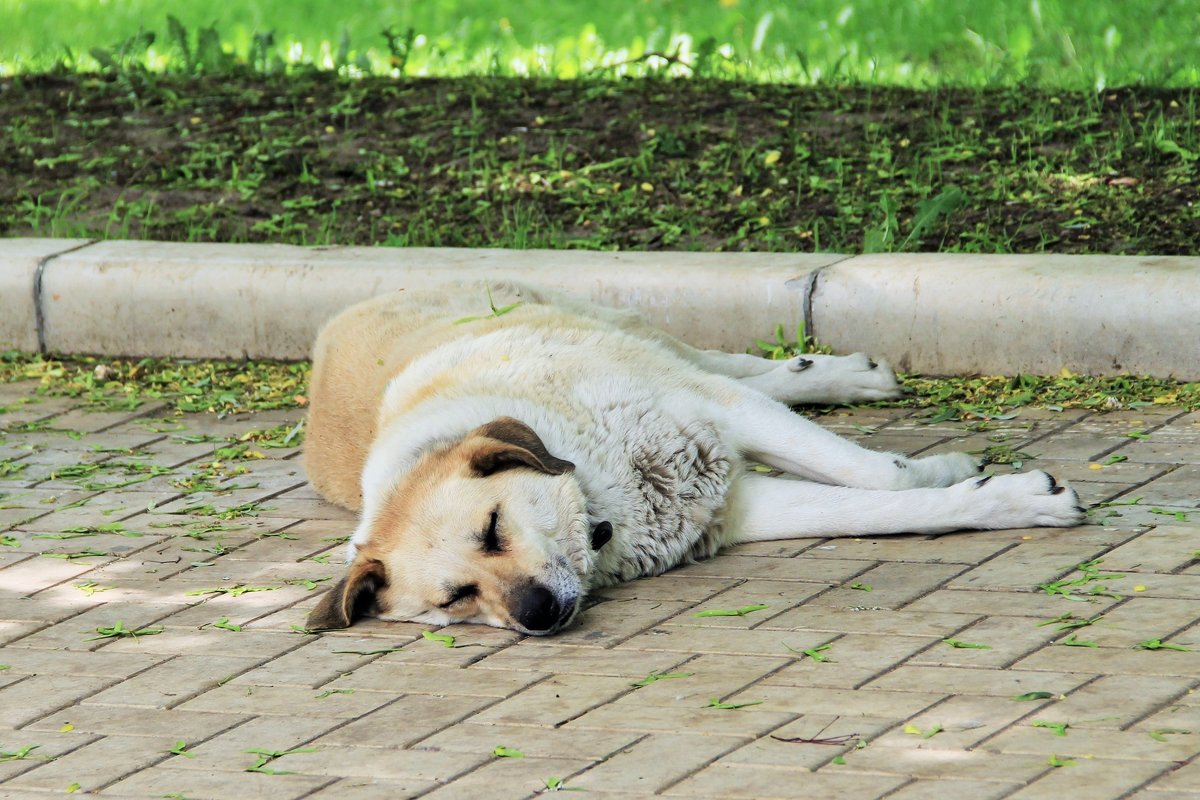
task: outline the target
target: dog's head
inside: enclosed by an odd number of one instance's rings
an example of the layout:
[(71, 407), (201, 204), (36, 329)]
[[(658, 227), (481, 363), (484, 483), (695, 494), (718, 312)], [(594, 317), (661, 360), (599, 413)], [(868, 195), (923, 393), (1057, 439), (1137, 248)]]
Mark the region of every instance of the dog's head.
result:
[(537, 635), (553, 633), (571, 621), (582, 599), (593, 554), (612, 534), (606, 522), (589, 531), (582, 493), (573, 475), (574, 464), (551, 455), (533, 429), (512, 418), (500, 418), (477, 429), (454, 444), (424, 454), (373, 508), (356, 538), (359, 543), (347, 575), (323, 596), (307, 620), (310, 629), (344, 628), (363, 615), (438, 625), (460, 622), (481, 623)]

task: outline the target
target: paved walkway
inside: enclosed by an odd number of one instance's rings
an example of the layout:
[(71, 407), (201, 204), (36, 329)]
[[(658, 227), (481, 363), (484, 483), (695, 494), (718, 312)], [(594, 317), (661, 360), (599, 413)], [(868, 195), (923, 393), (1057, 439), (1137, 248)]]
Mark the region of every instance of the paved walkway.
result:
[[(150, 406), (131, 413), (81, 413), (63, 398), (26, 405), (27, 385), (0, 386), (0, 590), (0, 798), (31, 798), (74, 791), (118, 797), (255, 798), (520, 798), (554, 787), (587, 789), (583, 797), (878, 798), (1200, 798), (1200, 632), (1200, 414), (1156, 407), (1108, 415), (1033, 410), (986, 426), (921, 422), (904, 412), (868, 410), (828, 417), (823, 422), (872, 446), (911, 452), (992, 447), (1072, 481), (1088, 503), (1108, 502), (1089, 527), (928, 537), (784, 542), (740, 547), (711, 561), (604, 592), (571, 631), (547, 640), (486, 628), (456, 625), (454, 648), (423, 638), (421, 625), (369, 622), (340, 633), (310, 635), (300, 627), (322, 588), (339, 572), (339, 542), (353, 529), (350, 515), (320, 502), (303, 480), (292, 415), (174, 417)], [(736, 609), (766, 605), (743, 616), (696, 617), (702, 609)]]

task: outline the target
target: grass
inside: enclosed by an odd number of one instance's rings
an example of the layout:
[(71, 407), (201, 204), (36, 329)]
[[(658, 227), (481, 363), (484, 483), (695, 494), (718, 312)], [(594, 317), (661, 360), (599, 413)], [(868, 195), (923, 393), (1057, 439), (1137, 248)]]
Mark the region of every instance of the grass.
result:
[[(178, 412), (207, 411), (220, 414), (275, 409), (304, 409), (307, 405), (306, 389), (310, 367), (309, 363), (180, 361), (167, 359), (111, 360), (86, 357), (62, 358), (11, 352), (0, 355), (0, 383), (29, 382), (30, 398), (0, 408), (0, 431), (23, 432), (22, 425), (4, 426), (4, 413), (45, 397), (79, 398), (81, 407), (88, 410), (134, 410), (149, 402), (164, 402)], [(999, 420), (1010, 419), (1023, 408), (1084, 409), (1100, 412), (1165, 405), (1186, 410), (1200, 410), (1200, 383), (1182, 383), (1165, 379), (1130, 376), (1103, 378), (1072, 375), (1046, 376), (985, 376), (947, 378), (901, 375), (907, 394), (903, 399), (877, 404), (881, 406), (897, 405), (920, 410), (919, 417), (929, 423), (960, 420), (983, 432)], [(251, 449), (297, 446), (303, 442), (302, 426), (286, 424), (246, 433), (239, 442), (217, 441), (214, 452), (226, 468), (235, 461), (257, 458), (261, 454)], [(83, 481), (99, 470), (125, 470), (137, 478), (160, 471), (154, 467), (115, 461), (105, 466), (77, 468)], [(168, 419), (148, 421), (153, 430), (175, 430)], [(796, 351), (795, 344), (790, 348), (777, 348), (773, 355), (783, 359)], [(209, 477), (206, 464), (195, 479)], [(181, 441), (199, 440), (179, 433)]]
[(451, 2), (398, 4), (379, 0), (360, 0), (350, 5), (310, 0), (264, 0), (213, 7), (183, 0), (0, 0), (0, 75), (56, 69), (93, 70), (113, 59), (154, 69), (196, 72), (238, 65), (266, 72), (311, 67), (353, 74), (428, 76), (496, 75), (570, 78), (655, 73), (728, 77), (766, 82), (878, 82), (912, 86), (1007, 84), (1020, 81), (1089, 88), (1147, 82), (1156, 85), (1191, 85), (1200, 81), (1200, 62), (1189, 27), (1197, 12), (1194, 0), (1151, 0), (1084, 3), (1071, 0), (806, 0), (803, 4), (761, 0), (725, 0), (534, 4), (509, 0), (455, 0)]
[(881, 252), (912, 251), (1192, 254), (1200, 237), (1200, 194), (1193, 176), (1200, 160), (1200, 100), (1194, 88), (1065, 92), (1017, 88), (912, 90), (875, 87), (803, 87), (694, 80), (560, 81), (481, 78), (397, 81), (306, 75), (221, 77), (45, 75), (0, 79), (0, 172), (0, 234), (227, 242), (545, 248)]

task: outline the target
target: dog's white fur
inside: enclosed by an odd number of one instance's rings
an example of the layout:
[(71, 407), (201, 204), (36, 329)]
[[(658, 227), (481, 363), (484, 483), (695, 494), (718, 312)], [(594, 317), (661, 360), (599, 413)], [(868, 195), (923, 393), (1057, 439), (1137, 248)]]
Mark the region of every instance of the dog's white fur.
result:
[[(357, 567), (313, 616), (349, 624), (355, 604), (386, 617), (440, 624), (469, 620), (545, 634), (566, 625), (588, 589), (662, 572), (735, 543), (788, 538), (1074, 525), (1083, 519), (1077, 496), (1042, 472), (979, 478), (976, 460), (959, 453), (912, 458), (864, 449), (791, 412), (791, 404), (854, 402), (894, 396), (900, 390), (890, 370), (860, 354), (844, 357), (809, 355), (783, 362), (694, 349), (644, 325), (632, 314), (573, 301), (530, 286), (491, 285), (492, 309), (520, 303), (504, 314), (490, 313), (484, 288), (455, 286), (437, 295), (409, 293), (373, 301), (346, 312), (322, 332), (315, 359), (307, 467), (316, 487), (348, 507), (347, 472), (361, 466), (361, 520), (348, 549)], [(506, 469), (484, 476), (464, 466), (484, 447), (507, 447), (487, 425), (507, 417), (529, 427), (549, 455), (573, 463), (574, 470)], [(362, 360), (375, 352), (385, 377), (360, 376), (361, 390), (348, 387), (330, 363), (341, 355)], [(505, 552), (478, 555), (478, 540), (493, 508), (500, 513)], [(529, 586), (543, 587), (553, 597), (552, 625), (532, 611)], [(437, 600), (456, 586), (473, 587), (479, 596), (447, 605)], [(593, 551), (588, 535), (604, 522), (612, 524), (612, 540)], [(353, 575), (374, 569), (368, 604)], [(768, 477), (746, 468), (753, 461), (784, 471), (789, 477)], [(344, 419), (333, 419), (329, 403), (345, 405)], [(426, 343), (418, 350), (395, 348), (400, 340)], [(351, 416), (374, 413), (374, 425)]]

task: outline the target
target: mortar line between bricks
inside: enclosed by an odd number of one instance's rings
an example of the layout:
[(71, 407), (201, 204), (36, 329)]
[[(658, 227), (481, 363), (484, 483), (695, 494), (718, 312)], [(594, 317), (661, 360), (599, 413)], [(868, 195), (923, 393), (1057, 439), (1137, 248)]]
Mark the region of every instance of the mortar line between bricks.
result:
[[(80, 743), (76, 746), (70, 747), (60, 754), (40, 763), (35, 761), (30, 764), (28, 768), (22, 769), (5, 777), (4, 781), (0, 782), (0, 788), (9, 783), (16, 778), (28, 775), (38, 768), (47, 766), (64, 757), (75, 753), (108, 737), (104, 735), (95, 735), (94, 737)], [(10, 764), (15, 762), (5, 762), (3, 763)]]
[(1129, 730), (1135, 725), (1143, 721), (1153, 715), (1165, 709), (1200, 686), (1200, 680), (1196, 680), (1183, 689), (1172, 696), (1170, 700), (1165, 701), (1146, 712), (1134, 718), (1126, 724), (1119, 727), (1119, 730), (1125, 731)]
[[(1131, 788), (1119, 796), (1116, 800), (1124, 800), (1133, 796), (1142, 789), (1161, 778), (1166, 774), (1174, 771), (1195, 761), (1196, 755), (1181, 761), (1170, 762), (1164, 765), (1163, 769), (1158, 772), (1146, 780)], [(1164, 797), (1169, 800), (1171, 792), (1163, 792)]]
[[(95, 605), (84, 608), (75, 613), (56, 621), (52, 621), (38, 620), (45, 623), (43, 627), (9, 640), (4, 644), (4, 648), (11, 647), (24, 639), (55, 626), (70, 621), (92, 609), (104, 604), (98, 601)], [(24, 598), (32, 598), (33, 594), (28, 595), (23, 595)], [(24, 563), (25, 559), (21, 561), (16, 563)], [(35, 555), (34, 558), (39, 557)]]
[[(691, 610), (701, 604), (709, 601), (716, 595), (745, 584), (749, 578), (736, 579), (732, 585), (713, 590), (702, 599), (692, 602), (683, 608), (665, 618), (666, 619)], [(645, 633), (652, 628), (663, 623), (663, 618), (638, 630), (604, 645), (603, 650), (611, 650)], [(621, 600), (610, 600), (606, 602), (624, 602)]]
[[(1160, 423), (1156, 425), (1148, 425), (1141, 431), (1148, 436), (1151, 435), (1156, 431), (1164, 428), (1176, 420), (1181, 418), (1192, 412), (1186, 411), (1181, 411), (1176, 414), (1164, 420)], [(1128, 445), (1130, 442), (1120, 442), (1115, 445), (1103, 450), (1090, 459), (1088, 461), (1095, 461), (1120, 449)]]
[(45, 313), (43, 302), (43, 285), (45, 271), (50, 262), (61, 256), (76, 252), (97, 244), (98, 240), (93, 239), (71, 248), (54, 253), (39, 260), (35, 270), (32, 289), (34, 313), (39, 352), (43, 355), (49, 355), (46, 344)]
[(1032, 778), (1025, 782), (1020, 784), (1010, 791), (998, 796), (998, 800), (1002, 800), (1026, 789), (1053, 772), (1057, 768), (1053, 767), (1048, 767), (1036, 775)]
[[(79, 699), (73, 699), (31, 719), (25, 721), (18, 726), (13, 726), (19, 730), (25, 730), (31, 725), (43, 720), (52, 715), (69, 708), (79, 705)], [(111, 682), (100, 687), (97, 691), (104, 691), (124, 681), (125, 677), (117, 677)]]
[[(666, 784), (657, 790), (656, 795), (660, 794), (685, 781), (715, 763), (735, 749), (758, 740), (758, 736), (749, 735), (739, 739), (729, 738), (733, 740), (733, 744), (728, 748), (715, 755), (677, 779)], [(777, 730), (781, 727), (792, 723), (804, 716), (802, 713), (796, 713), (788, 720), (771, 730)]]
[[(1017, 728), (1030, 718), (1040, 715), (1045, 709), (1052, 708), (1058, 702), (1056, 698), (1053, 702), (1037, 705), (1028, 712), (1015, 719), (1007, 725), (996, 731), (985, 736), (965, 749), (973, 752), (986, 743), (1009, 731)], [(1101, 674), (1092, 676), (1083, 680), (1066, 693), (1060, 693), (1065, 695), (1069, 698), (1071, 694), (1082, 690), (1095, 683), (1105, 676)], [(1087, 673), (1080, 673), (1081, 677)]]
[[(772, 620), (797, 608), (812, 603), (828, 593), (832, 592), (853, 581), (868, 572), (881, 566), (886, 562), (875, 560), (863, 560), (864, 568), (850, 575), (839, 584), (833, 584), (822, 589), (793, 606), (769, 617), (764, 618), (748, 627), (747, 630), (756, 630)], [(809, 584), (809, 581), (792, 581), (798, 583)], [(833, 537), (820, 541), (830, 541), (839, 537)]]
[[(96, 791), (102, 791), (121, 781), (137, 773), (151, 769), (160, 765), (174, 757), (171, 752), (164, 752), (158, 760), (113, 779), (97, 787)], [(195, 742), (187, 742), (188, 748), (204, 744), (216, 738), (261, 717), (248, 715), (245, 719), (235, 722), (230, 726), (212, 733)], [(109, 738), (105, 736), (100, 738)]]
[[(489, 709), (508, 699), (517, 695), (534, 686), (539, 685), (551, 679), (553, 675), (548, 673), (542, 678), (522, 688), (513, 694), (496, 699), (492, 702), (468, 712), (468, 714), (451, 721), (441, 728), (404, 746), (403, 750), (410, 750), (417, 749), (419, 744), (448, 729), (465, 721), (481, 712)], [(435, 785), (426, 790), (410, 796), (415, 800), (452, 783), (494, 762), (494, 759), (486, 759), (479, 763), (447, 778), (439, 780)], [(375, 713), (380, 709), (376, 709), (368, 713)], [(364, 719), (368, 714), (356, 719)], [(344, 724), (349, 724), (352, 720), (347, 720)], [(429, 748), (420, 748), (426, 750)]]
[(887, 798), (893, 797), (901, 791), (918, 782), (919, 778), (911, 777), (899, 785), (885, 792), (884, 794), (877, 796), (876, 800), (887, 800)]

